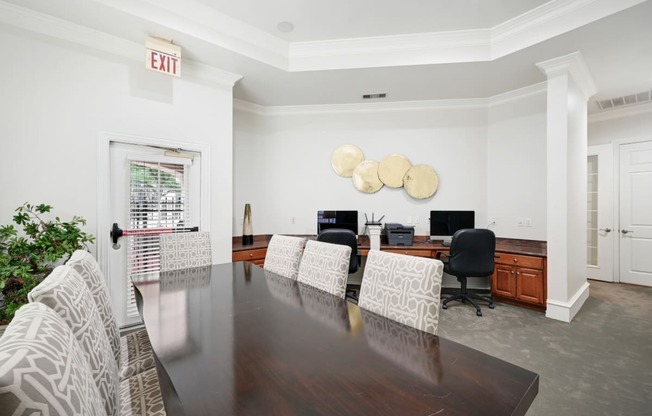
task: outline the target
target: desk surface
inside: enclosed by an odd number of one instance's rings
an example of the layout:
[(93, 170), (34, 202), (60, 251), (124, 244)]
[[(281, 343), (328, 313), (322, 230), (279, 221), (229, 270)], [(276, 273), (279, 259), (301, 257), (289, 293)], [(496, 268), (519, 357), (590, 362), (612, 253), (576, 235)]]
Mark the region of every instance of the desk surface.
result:
[[(546, 257), (546, 241), (500, 238), (496, 238), (496, 251), (500, 252), (535, 256)], [(446, 251), (450, 248), (443, 246), (442, 241), (435, 240), (430, 242), (426, 236), (415, 236), (413, 246), (394, 246), (382, 243), (380, 249), (420, 250), (424, 249), (435, 250), (441, 249)], [(271, 235), (255, 235), (253, 245), (242, 246), (242, 237), (233, 237), (233, 252), (247, 250), (258, 249), (262, 249), (268, 246)], [(370, 249), (369, 240), (367, 236), (362, 235), (358, 238), (360, 250), (366, 250)], [(316, 236), (303, 235), (302, 237), (311, 238), (316, 238)]]
[(134, 281), (138, 294), (139, 306), (157, 359), (166, 406), (181, 406), (186, 415), (451, 415), (524, 415), (537, 394), (539, 379), (535, 373), (443, 338), (419, 331), (361, 309), (356, 305), (310, 287), (270, 273), (250, 263), (241, 262), (163, 273), (158, 277)]

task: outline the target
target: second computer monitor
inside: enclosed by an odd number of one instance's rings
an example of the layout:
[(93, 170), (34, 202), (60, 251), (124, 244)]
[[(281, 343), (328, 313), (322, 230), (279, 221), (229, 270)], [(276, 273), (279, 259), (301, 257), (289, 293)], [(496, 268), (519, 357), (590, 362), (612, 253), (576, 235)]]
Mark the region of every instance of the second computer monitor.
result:
[(439, 210), (437, 211), (430, 211), (430, 237), (434, 240), (444, 240), (445, 242), (449, 242), (454, 233), (460, 229), (475, 228), (475, 211), (463, 211)]
[(358, 236), (358, 211), (336, 210), (338, 211), (332, 210), (330, 211), (318, 211), (317, 228), (317, 232), (319, 233), (323, 230), (330, 228), (341, 228), (351, 230)]

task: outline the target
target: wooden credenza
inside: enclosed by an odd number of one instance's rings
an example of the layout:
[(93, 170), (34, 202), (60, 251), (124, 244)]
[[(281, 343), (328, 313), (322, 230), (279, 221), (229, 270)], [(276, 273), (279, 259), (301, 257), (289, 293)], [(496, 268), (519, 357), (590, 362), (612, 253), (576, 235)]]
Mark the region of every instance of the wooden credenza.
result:
[[(541, 241), (509, 239), (498, 238), (496, 244), (496, 264), (494, 273), (491, 279), (491, 286), (492, 294), (496, 300), (545, 312), (547, 296), (547, 268), (546, 243)], [(439, 252), (446, 256), (449, 250), (441, 241), (430, 241), (424, 236), (415, 236), (413, 246), (392, 246), (385, 244), (381, 244), (381, 250), (401, 254), (430, 258), (436, 258)], [(249, 261), (262, 267), (271, 235), (254, 236), (254, 245), (242, 246), (240, 237), (233, 237), (233, 246), (232, 261)], [(369, 242), (367, 236), (359, 236), (359, 251), (362, 256), (366, 256), (369, 250)], [(302, 236), (310, 239), (316, 236)]]

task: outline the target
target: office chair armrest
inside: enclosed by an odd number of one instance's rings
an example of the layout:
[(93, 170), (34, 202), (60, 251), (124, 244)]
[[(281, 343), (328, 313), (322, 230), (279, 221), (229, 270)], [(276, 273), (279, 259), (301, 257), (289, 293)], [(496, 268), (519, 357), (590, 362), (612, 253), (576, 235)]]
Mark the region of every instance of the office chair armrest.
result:
[(436, 259), (441, 261), (444, 263), (448, 263), (449, 257), (448, 259), (448, 254), (445, 252), (437, 252), (436, 257)]

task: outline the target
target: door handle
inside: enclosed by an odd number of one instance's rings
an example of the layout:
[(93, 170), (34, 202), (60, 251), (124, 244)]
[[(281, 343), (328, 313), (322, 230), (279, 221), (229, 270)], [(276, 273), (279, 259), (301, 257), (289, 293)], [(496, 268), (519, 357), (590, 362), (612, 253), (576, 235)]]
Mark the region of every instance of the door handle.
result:
[(629, 233), (633, 233), (633, 231), (632, 230), (628, 230), (622, 229), (621, 232), (624, 235)]
[(612, 231), (613, 230), (609, 228), (605, 228), (603, 229), (599, 229), (599, 231), (604, 231), (602, 232), (608, 233)]

